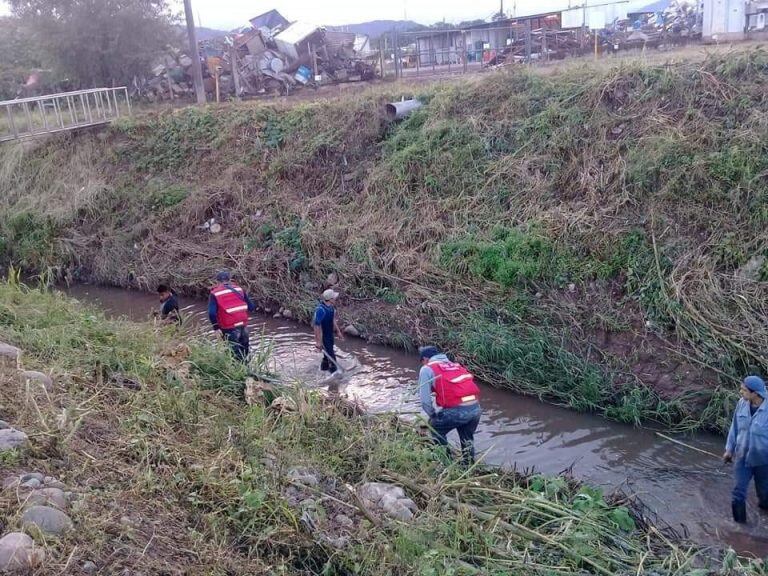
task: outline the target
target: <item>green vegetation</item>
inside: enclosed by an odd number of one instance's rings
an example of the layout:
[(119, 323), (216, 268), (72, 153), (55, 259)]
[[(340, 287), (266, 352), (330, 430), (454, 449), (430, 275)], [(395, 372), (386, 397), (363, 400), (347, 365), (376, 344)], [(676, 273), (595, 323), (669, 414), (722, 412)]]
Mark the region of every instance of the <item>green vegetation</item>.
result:
[(561, 284), (570, 278), (569, 273), (578, 273), (579, 269), (576, 262), (569, 262), (567, 256), (558, 252), (550, 240), (534, 231), (527, 233), (516, 230), (497, 229), (493, 231), (491, 241), (484, 242), (471, 238), (449, 242), (441, 247), (441, 263), (459, 274), (494, 281), (506, 287), (537, 281), (547, 281), (555, 285)]
[[(448, 463), (412, 426), (383, 417), (359, 418), (348, 404), (300, 389), (274, 388), (278, 400), (248, 406), (234, 399), (240, 391), (231, 385), (245, 376), (223, 349), (203, 339), (179, 346), (176, 330), (111, 320), (59, 294), (32, 290), (12, 282), (0, 284), (0, 338), (25, 349), (24, 366), (52, 372), (57, 384), (51, 392), (28, 390), (7, 367), (0, 370), (0, 406), (5, 417), (32, 436), (32, 449), (3, 460), (4, 472), (39, 469), (61, 478), (85, 498), (73, 514), (77, 530), (62, 542), (49, 542), (45, 573), (59, 573), (65, 565), (89, 560), (113, 570), (141, 572), (182, 571), (192, 574), (272, 573), (277, 574), (463, 575), (542, 574), (682, 574), (695, 567), (703, 573), (750, 576), (760, 574), (761, 566), (729, 554), (723, 564), (697, 549), (675, 542), (634, 515), (629, 505), (563, 478), (528, 477), (482, 468), (465, 470)], [(349, 490), (371, 480), (400, 485), (420, 509), (411, 522), (398, 522), (362, 505)], [(0, 498), (0, 521), (13, 523), (14, 501)], [(121, 387), (119, 381), (138, 382), (140, 389)], [(317, 484), (300, 479), (309, 474), (318, 479)]]
[(6, 261), (10, 261), (27, 270), (46, 271), (50, 265), (56, 262), (66, 264), (66, 255), (62, 253), (57, 241), (58, 230), (55, 222), (49, 217), (30, 212), (22, 212), (14, 215), (7, 220), (2, 227), (3, 235), (0, 239), (0, 253)]
[[(746, 372), (768, 373), (768, 317), (762, 304), (768, 296), (763, 236), (768, 214), (765, 172), (768, 54), (757, 50), (710, 57), (702, 63), (667, 66), (625, 64), (613, 69), (573, 70), (545, 77), (521, 70), (417, 88), (425, 106), (398, 125), (381, 121), (381, 104), (403, 94), (396, 84), (362, 94), (312, 103), (248, 104), (167, 111), (125, 121), (104, 134), (55, 139), (24, 150), (0, 149), (0, 230), (5, 238), (17, 238), (21, 250), (6, 242), (3, 257), (32, 271), (71, 271), (91, 281), (126, 285), (127, 270), (147, 284), (172, 276), (181, 290), (198, 294), (218, 267), (232, 268), (260, 300), (302, 311), (316, 296), (330, 272), (337, 272), (348, 300), (341, 309), (348, 319), (378, 339), (409, 349), (427, 339), (450, 347), (494, 383), (628, 421), (656, 419), (670, 426), (723, 429), (723, 408)], [(55, 225), (40, 240), (29, 227), (29, 243), (14, 233), (14, 219), (22, 213)], [(147, 199), (148, 183), (156, 180), (173, 193)], [(212, 217), (222, 226), (222, 234), (202, 233), (200, 225)]]

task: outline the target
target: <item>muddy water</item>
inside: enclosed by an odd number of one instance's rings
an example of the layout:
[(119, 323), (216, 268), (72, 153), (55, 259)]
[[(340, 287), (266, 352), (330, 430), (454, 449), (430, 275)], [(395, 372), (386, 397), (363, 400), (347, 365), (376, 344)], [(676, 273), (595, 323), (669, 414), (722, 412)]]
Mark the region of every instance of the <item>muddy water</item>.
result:
[[(750, 525), (738, 528), (730, 519), (731, 468), (721, 464), (719, 460), (666, 441), (650, 430), (635, 428), (548, 405), (510, 392), (484, 387), (482, 397), (483, 415), (477, 439), (478, 448), (488, 463), (552, 474), (571, 468), (575, 476), (608, 492), (618, 487), (637, 495), (666, 522), (698, 543), (718, 547), (730, 545), (742, 554), (768, 556), (768, 515), (758, 512), (752, 493), (749, 510)], [(351, 370), (345, 384), (346, 393), (359, 399), (371, 411), (397, 411), (414, 417), (420, 410), (415, 386), (418, 364), (415, 356), (348, 338), (338, 344), (340, 365)], [(251, 325), (252, 343), (271, 346), (275, 371), (283, 376), (319, 385), (327, 375), (319, 371), (320, 357), (309, 328), (290, 321), (257, 316)], [(148, 294), (78, 285), (68, 291), (73, 297), (99, 305), (109, 314), (137, 320), (148, 319), (150, 311), (157, 308), (156, 296)], [(204, 302), (183, 302), (187, 321), (201, 330), (207, 330)], [(714, 435), (700, 434), (682, 440), (716, 454), (723, 453), (723, 439)]]

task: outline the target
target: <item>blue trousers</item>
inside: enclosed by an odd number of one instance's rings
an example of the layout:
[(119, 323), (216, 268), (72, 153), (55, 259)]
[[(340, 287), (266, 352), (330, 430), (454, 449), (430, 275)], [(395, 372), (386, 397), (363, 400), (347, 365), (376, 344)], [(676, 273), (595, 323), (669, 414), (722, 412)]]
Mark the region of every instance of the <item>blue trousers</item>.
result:
[(444, 409), (430, 418), (430, 424), (434, 441), (440, 445), (448, 447), (447, 434), (452, 430), (456, 429), (461, 443), (462, 457), (465, 464), (470, 465), (475, 461), (474, 434), (480, 421), (481, 411), (479, 404), (470, 405)]
[(323, 344), (324, 353), (321, 362), (321, 370), (330, 372), (332, 375), (338, 370), (337, 361), (334, 349), (334, 341), (324, 341)]
[(760, 508), (768, 510), (768, 465), (752, 467), (745, 464), (744, 460), (738, 460), (734, 466), (735, 484), (732, 494), (732, 502), (738, 504), (746, 502), (748, 488), (751, 480), (754, 478), (756, 491)]
[(247, 363), (249, 352), (249, 335), (246, 327), (239, 327), (228, 330), (222, 330), (223, 337), (227, 341), (234, 356), (237, 360), (243, 363)]

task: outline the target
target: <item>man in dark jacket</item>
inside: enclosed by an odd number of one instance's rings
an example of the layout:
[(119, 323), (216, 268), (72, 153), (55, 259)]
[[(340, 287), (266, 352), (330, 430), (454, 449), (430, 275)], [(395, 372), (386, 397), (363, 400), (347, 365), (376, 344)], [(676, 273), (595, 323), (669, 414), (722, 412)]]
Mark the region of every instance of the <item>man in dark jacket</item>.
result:
[(160, 318), (164, 323), (181, 325), (182, 321), (180, 313), (178, 296), (176, 292), (166, 284), (160, 284), (157, 288), (157, 290), (161, 304), (161, 309), (159, 313)]

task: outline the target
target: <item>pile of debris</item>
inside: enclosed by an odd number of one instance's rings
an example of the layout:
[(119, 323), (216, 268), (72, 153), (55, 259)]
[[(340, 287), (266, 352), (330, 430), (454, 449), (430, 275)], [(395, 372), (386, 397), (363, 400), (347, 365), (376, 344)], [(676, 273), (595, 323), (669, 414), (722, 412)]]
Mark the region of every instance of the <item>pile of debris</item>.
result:
[(627, 19), (618, 21), (601, 35), (602, 44), (610, 46), (615, 50), (626, 49), (637, 47), (653, 47), (665, 44), (684, 42), (701, 36), (702, 24), (702, 16), (698, 4), (681, 0), (675, 0), (662, 11), (642, 11), (631, 13)]
[[(234, 96), (238, 97), (277, 93), (288, 94), (296, 89), (336, 83), (373, 80), (377, 74), (378, 55), (371, 50), (367, 36), (333, 30), (301, 22), (291, 23), (274, 9), (251, 20), (251, 26), (227, 37), (199, 42), (199, 56), (202, 64), (205, 89), (209, 99), (218, 101)], [(134, 93), (151, 101), (191, 97), (194, 93), (192, 70), (193, 58), (181, 52), (169, 52), (154, 66), (152, 78), (134, 81)]]
[[(530, 42), (526, 39), (524, 30), (515, 36), (505, 48), (498, 50), (491, 50), (485, 60), (484, 67), (491, 68), (522, 62), (540, 60), (559, 60), (582, 53), (585, 49), (585, 43), (581, 38), (578, 30), (547, 29), (544, 28), (530, 31)], [(586, 43), (588, 51), (590, 45)]]

